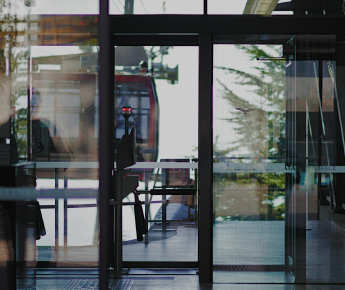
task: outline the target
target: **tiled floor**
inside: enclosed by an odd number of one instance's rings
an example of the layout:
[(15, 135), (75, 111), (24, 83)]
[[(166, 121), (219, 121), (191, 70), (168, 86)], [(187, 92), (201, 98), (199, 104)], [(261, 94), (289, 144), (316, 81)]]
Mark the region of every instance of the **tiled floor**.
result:
[[(116, 280), (109, 282), (114, 287), (109, 289), (126, 290), (209, 290), (263, 290), (341, 290), (345, 289), (345, 284), (341, 285), (317, 284), (302, 285), (284, 284), (229, 284), (225, 283), (203, 284), (198, 284), (198, 275), (143, 275), (139, 276), (135, 275), (129, 275), (120, 280)], [(96, 277), (89, 276), (69, 277), (59, 277), (55, 276), (54, 278), (44, 277), (37, 279), (36, 282), (35, 288), (24, 288), (27, 289), (47, 290), (80, 289), (98, 289)], [(80, 283), (78, 288), (78, 282), (83, 280), (87, 282), (83, 288)], [(71, 287), (76, 286), (76, 288)]]
[[(266, 221), (247, 221), (215, 224), (214, 249), (214, 263), (220, 265), (228, 265), (229, 269), (214, 272), (214, 285), (198, 285), (199, 278), (194, 269), (186, 271), (180, 270), (139, 270), (131, 269), (130, 274), (119, 280), (111, 280), (111, 289), (131, 290), (186, 289), (208, 289), (221, 290), (225, 289), (244, 290), (336, 290), (345, 289), (345, 232), (332, 222), (314, 221), (308, 223), (307, 242), (307, 277), (308, 285), (294, 284), (289, 274), (284, 271), (284, 222)], [(167, 239), (150, 242), (147, 246), (143, 243), (124, 245), (124, 260), (131, 261), (152, 261), (162, 259), (166, 261), (195, 261), (197, 257), (197, 229), (192, 227), (177, 226), (177, 234)], [(73, 269), (31, 271), (27, 277), (26, 282), (20, 281), (18, 289), (71, 289), (98, 289), (98, 272), (96, 267), (94, 270), (71, 270)], [(97, 262), (97, 246), (87, 255), (83, 255), (83, 249), (77, 247), (75, 254), (71, 248), (71, 253), (65, 252), (55, 258), (73, 262), (74, 259), (89, 259)]]
[[(284, 245), (285, 241), (284, 236), (285, 226), (284, 221), (225, 221), (215, 225), (214, 234), (214, 264), (220, 265), (233, 265), (230, 271), (218, 271), (214, 273), (214, 282), (227, 283), (292, 283), (291, 276), (282, 271), (285, 264), (284, 257)], [(306, 282), (311, 283), (345, 283), (345, 231), (333, 221), (309, 221), (307, 224), (308, 231), (306, 231)], [(254, 267), (254, 271), (249, 269)]]
[(126, 261), (197, 261), (198, 257), (197, 246), (198, 248), (197, 237), (197, 227), (187, 227), (182, 225), (177, 227), (177, 234), (169, 239), (164, 239), (157, 241), (153, 241), (146, 245), (144, 243), (140, 243), (129, 245), (123, 245), (123, 259)]
[[(132, 243), (123, 245), (123, 261), (197, 261), (198, 257), (197, 246), (198, 248), (197, 235), (198, 231), (196, 227), (185, 225), (180, 225), (173, 228), (176, 229), (177, 234), (169, 238), (165, 238), (165, 233), (157, 232), (156, 235), (161, 235), (163, 238), (159, 240), (150, 241), (147, 245), (143, 242)], [(55, 267), (98, 267), (98, 260), (99, 250), (98, 246), (85, 246), (81, 247), (69, 247), (65, 248), (61, 247), (58, 251), (55, 251), (54, 247), (40, 247), (37, 251), (37, 260), (43, 262), (48, 262), (53, 263)]]

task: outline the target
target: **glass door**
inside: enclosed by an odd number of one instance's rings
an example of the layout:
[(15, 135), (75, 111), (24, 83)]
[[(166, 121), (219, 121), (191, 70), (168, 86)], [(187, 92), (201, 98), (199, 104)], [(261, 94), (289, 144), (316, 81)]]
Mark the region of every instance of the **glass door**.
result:
[[(113, 263), (122, 256), (123, 268), (194, 268), (194, 274), (198, 264), (198, 225), (197, 216), (198, 210), (197, 185), (198, 99), (198, 47), (156, 46), (115, 46), (114, 113), (114, 160), (116, 165), (121, 157), (120, 142), (122, 136), (134, 126), (136, 130), (135, 136), (136, 142), (135, 150), (136, 164), (124, 170), (122, 179), (124, 188), (128, 175), (136, 176), (139, 184), (135, 192), (129, 191), (122, 195), (122, 224), (115, 223), (115, 236), (113, 243)], [(128, 109), (131, 113), (126, 122), (123, 111)], [(122, 226), (121, 233), (116, 230)]]
[(250, 44), (263, 36), (243, 36), (244, 45), (214, 45), (214, 107), (213, 112), (214, 146), (213, 150), (214, 166), (214, 248), (214, 282), (237, 283), (343, 283), (343, 276), (336, 269), (343, 268), (340, 257), (344, 250), (343, 244), (337, 242), (343, 239), (344, 202), (342, 191), (344, 155), (343, 113), (341, 93), (343, 88), (336, 83), (343, 74), (343, 67), (339, 57), (341, 48), (334, 45), (336, 37), (332, 36), (265, 36), (264, 42), (272, 44)]
[(286, 61), (279, 53), (281, 46), (277, 45), (214, 45), (214, 107), (213, 111), (214, 149), (214, 282), (231, 282), (242, 283), (246, 282), (265, 283), (269, 282), (282, 283), (291, 281), (285, 270), (285, 241), (288, 217), (285, 210), (286, 206), (292, 199), (293, 177), (296, 173), (295, 154), (295, 131), (294, 96), (286, 97), (287, 80)]
[[(304, 63), (295, 61), (295, 39), (291, 39), (287, 44), (291, 50), (290, 54), (286, 63), (286, 102), (287, 106), (286, 113), (286, 151), (285, 153), (287, 166), (293, 169), (293, 174), (286, 174), (285, 189), (286, 187), (285, 210), (285, 262), (286, 270), (293, 282), (300, 282), (305, 281), (306, 265), (306, 192), (305, 172), (306, 164), (306, 143), (305, 139), (306, 127), (306, 119), (307, 105), (306, 94), (303, 94), (304, 87), (301, 82), (302, 80), (309, 84), (315, 84), (309, 76), (310, 70), (303, 70)], [(308, 68), (312, 68), (312, 66), (307, 65)]]

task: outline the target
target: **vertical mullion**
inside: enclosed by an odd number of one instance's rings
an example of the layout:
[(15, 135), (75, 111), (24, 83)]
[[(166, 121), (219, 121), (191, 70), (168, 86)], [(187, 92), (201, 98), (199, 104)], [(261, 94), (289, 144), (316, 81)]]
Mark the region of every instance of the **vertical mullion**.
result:
[(211, 34), (201, 34), (199, 48), (199, 109), (198, 132), (199, 130), (198, 148), (199, 202), (199, 222), (198, 241), (199, 283), (212, 283), (213, 279), (213, 194), (212, 190), (213, 178), (213, 128), (212, 124), (213, 112), (212, 87), (213, 79), (213, 46)]
[(28, 162), (31, 161), (31, 92), (32, 90), (30, 85), (31, 83), (31, 65), (30, 67), (31, 57), (30, 52), (29, 50), (28, 69), (28, 79), (27, 98), (27, 160)]
[(112, 157), (112, 146), (114, 138), (113, 126), (114, 120), (113, 116), (114, 104), (114, 61), (114, 50), (111, 43), (110, 30), (109, 0), (100, 0), (100, 9), (98, 33), (100, 50), (99, 59), (100, 70), (99, 77), (99, 214), (100, 232), (99, 255), (99, 289), (108, 289), (108, 269), (110, 265), (110, 243), (111, 239), (110, 224), (110, 208), (109, 203), (112, 186), (112, 173), (114, 161)]
[[(64, 247), (66, 250), (67, 246), (67, 234), (68, 230), (67, 223), (68, 219), (67, 217), (68, 211), (67, 196), (65, 196), (64, 199)], [(68, 185), (67, 170), (67, 168), (64, 168), (64, 189), (67, 189)]]
[[(55, 198), (55, 251), (58, 251), (59, 243), (59, 198)], [(58, 168), (55, 168), (55, 189), (58, 189)]]

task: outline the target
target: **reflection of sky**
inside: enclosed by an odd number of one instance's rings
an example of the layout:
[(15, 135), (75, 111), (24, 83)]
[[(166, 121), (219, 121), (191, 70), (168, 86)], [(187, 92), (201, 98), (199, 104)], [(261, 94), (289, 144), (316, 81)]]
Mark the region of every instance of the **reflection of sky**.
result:
[(164, 57), (164, 62), (170, 67), (175, 67), (177, 63), (179, 66), (179, 79), (177, 84), (171, 85), (165, 80), (156, 80), (160, 111), (159, 159), (176, 158), (181, 158), (192, 155), (197, 156), (197, 152), (193, 151), (194, 146), (198, 145), (198, 47), (175, 47), (169, 50), (169, 55)]
[[(66, 0), (37, 0), (31, 1), (35, 3), (32, 7), (28, 7), (24, 5), (23, 0), (12, 0), (11, 14), (23, 15), (27, 15), (29, 12), (31, 15), (38, 14), (99, 14), (99, 0), (72, 0), (74, 1)], [(2, 11), (7, 13), (7, 7)]]
[[(222, 98), (224, 90), (220, 83), (222, 83), (235, 94), (249, 102), (259, 106), (254, 100), (258, 100), (257, 95), (252, 92), (255, 86), (245, 86), (236, 84), (237, 79), (235, 75), (226, 73), (224, 70), (218, 69), (214, 69), (213, 96), (213, 132), (214, 138), (219, 135), (217, 147), (219, 149), (225, 149), (230, 147), (230, 143), (237, 140), (238, 136), (234, 129), (236, 125), (224, 119), (229, 119), (235, 115), (231, 113), (237, 113), (238, 111), (230, 105), (228, 101)], [(224, 67), (242, 71), (258, 76), (258, 71), (254, 68), (262, 66), (262, 64), (256, 60), (252, 60), (244, 52), (240, 50), (234, 45), (214, 45), (214, 66)], [(246, 149), (241, 148), (235, 152), (231, 152), (231, 156), (236, 156), (240, 154), (249, 154)], [(262, 48), (276, 56), (267, 46), (261, 45)], [(267, 106), (262, 108), (267, 110)], [(246, 118), (245, 114), (242, 118)]]
[[(12, 0), (11, 3), (13, 3), (11, 9), (12, 14), (25, 15), (29, 13), (32, 14), (99, 14), (99, 0), (76, 0), (72, 1), (66, 0), (35, 0), (35, 5), (29, 8), (25, 6), (21, 0)], [(203, 14), (203, 0), (136, 0), (134, 3), (134, 14)], [(208, 0), (208, 14), (242, 14), (247, 0)], [(109, 8), (110, 14), (124, 14), (124, 4), (125, 0), (109, 0)]]
[[(31, 7), (27, 7), (23, 4), (24, 0), (12, 0), (11, 13), (20, 15), (35, 14), (99, 14), (99, 0), (76, 0), (72, 1), (66, 0), (34, 0), (35, 4)], [(203, 0), (134, 0), (134, 14), (203, 14)], [(208, 0), (208, 14), (242, 14), (247, 0)], [(109, 0), (109, 8), (110, 14), (124, 14), (124, 4), (125, 0)], [(292, 14), (292, 12), (277, 12), (272, 12), (272, 15), (287, 14)], [(2, 11), (7, 13), (7, 7)], [(278, 2), (289, 2), (288, 0)]]
[[(137, 14), (203, 14), (203, 0), (139, 0), (134, 1), (134, 13)], [(245, 4), (248, 0), (208, 0), (208, 14), (242, 14), (244, 9)], [(110, 14), (123, 14), (124, 0), (110, 0)]]
[(274, 208), (275, 207), (279, 206), (284, 203), (285, 203), (285, 196), (277, 196), (276, 198), (272, 200)]

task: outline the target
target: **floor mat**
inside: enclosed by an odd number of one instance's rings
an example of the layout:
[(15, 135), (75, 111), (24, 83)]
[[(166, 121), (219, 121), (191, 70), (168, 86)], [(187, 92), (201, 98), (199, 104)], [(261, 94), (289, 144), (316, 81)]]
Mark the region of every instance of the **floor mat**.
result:
[[(89, 290), (93, 289), (95, 290), (99, 290), (99, 283), (98, 279), (74, 279), (69, 282), (69, 284), (64, 288), (62, 289), (67, 290)], [(134, 282), (134, 280), (132, 279), (120, 279), (116, 280), (114, 279), (110, 281), (108, 289), (113, 290), (129, 290), (131, 289)]]

